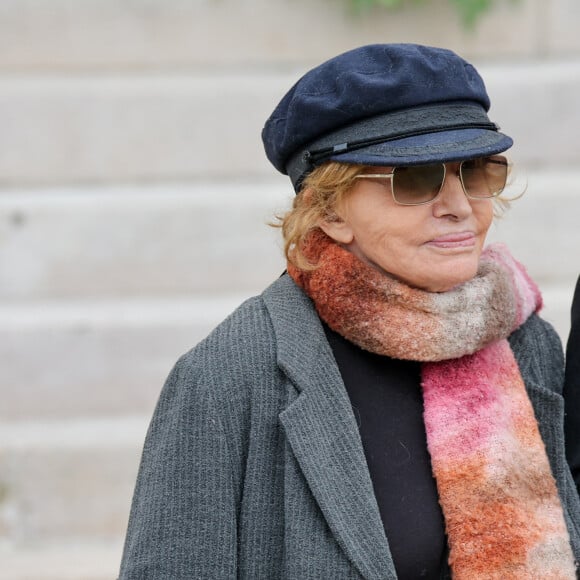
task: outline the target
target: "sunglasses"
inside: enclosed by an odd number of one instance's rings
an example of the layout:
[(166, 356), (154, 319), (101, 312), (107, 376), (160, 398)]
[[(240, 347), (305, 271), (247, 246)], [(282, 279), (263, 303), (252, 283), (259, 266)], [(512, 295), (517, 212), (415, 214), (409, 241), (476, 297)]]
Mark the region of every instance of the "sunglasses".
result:
[[(402, 205), (419, 205), (431, 203), (439, 196), (445, 180), (447, 169), (444, 163), (396, 167), (390, 173), (360, 174), (355, 178), (381, 180), (390, 179), (391, 193), (395, 203)], [(506, 184), (509, 168), (509, 163), (506, 157), (499, 155), (467, 160), (461, 162), (457, 173), (466, 196), (471, 199), (481, 199), (494, 198), (501, 194)]]

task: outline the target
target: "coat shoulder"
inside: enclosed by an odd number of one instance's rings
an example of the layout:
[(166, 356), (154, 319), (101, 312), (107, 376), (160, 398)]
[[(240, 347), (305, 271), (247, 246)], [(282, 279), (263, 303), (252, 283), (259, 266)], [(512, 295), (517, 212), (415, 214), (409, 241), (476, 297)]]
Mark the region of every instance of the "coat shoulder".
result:
[(536, 314), (534, 314), (508, 338), (524, 379), (545, 387), (561, 395), (564, 375), (564, 354), (561, 339), (551, 324)]
[(182, 385), (189, 385), (211, 391), (213, 398), (226, 404), (229, 400), (247, 397), (259, 400), (267, 391), (271, 394), (278, 389), (284, 377), (279, 364), (280, 350), (284, 352), (287, 332), (299, 332), (315, 315), (304, 294), (286, 274), (275, 281), (259, 295), (245, 301), (217, 326), (198, 344), (179, 359), (173, 372), (179, 374)]
[(274, 335), (271, 319), (261, 296), (255, 296), (245, 301), (211, 331), (207, 337), (181, 357), (184, 363), (193, 363), (194, 360), (205, 359), (209, 362), (215, 360), (228, 366), (238, 363), (242, 364), (244, 358), (270, 353), (272, 341)]
[(256, 296), (247, 300), (242, 304), (215, 328), (198, 344), (180, 357), (176, 365), (183, 384), (195, 384), (211, 390), (213, 399), (224, 402), (246, 396), (261, 383), (272, 381), (277, 373), (275, 337), (270, 317), (261, 296)]

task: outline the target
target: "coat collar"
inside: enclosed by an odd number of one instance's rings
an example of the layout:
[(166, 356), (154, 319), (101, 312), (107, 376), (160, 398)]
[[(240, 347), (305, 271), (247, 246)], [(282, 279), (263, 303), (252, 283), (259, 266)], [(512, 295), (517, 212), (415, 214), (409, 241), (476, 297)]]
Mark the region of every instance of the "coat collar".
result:
[(262, 296), (271, 318), (277, 342), (278, 365), (287, 376), (296, 390), (296, 397), (280, 416), (288, 441), (318, 504), (339, 544), (363, 577), (368, 580), (397, 579), (370, 478), (357, 425), (344, 384), (319, 319), (310, 300), (286, 274), (266, 290)]

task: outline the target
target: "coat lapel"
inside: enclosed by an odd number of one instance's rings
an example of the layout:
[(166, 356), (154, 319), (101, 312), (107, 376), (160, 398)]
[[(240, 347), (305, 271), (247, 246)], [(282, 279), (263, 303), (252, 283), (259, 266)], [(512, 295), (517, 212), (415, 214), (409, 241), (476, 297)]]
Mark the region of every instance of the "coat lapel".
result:
[(320, 322), (310, 301), (288, 276), (284, 276), (263, 294), (276, 334), (279, 366), (295, 387), (293, 400), (280, 416), (288, 441), (321, 510), (338, 543), (363, 577), (368, 580), (397, 579), (373, 490), (356, 422), (345, 387)]

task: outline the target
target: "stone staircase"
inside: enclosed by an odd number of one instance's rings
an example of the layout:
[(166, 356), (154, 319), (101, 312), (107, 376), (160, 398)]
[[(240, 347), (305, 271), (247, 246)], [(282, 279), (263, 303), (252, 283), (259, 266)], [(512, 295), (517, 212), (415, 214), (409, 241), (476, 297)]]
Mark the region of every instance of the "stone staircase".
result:
[(290, 203), (292, 192), (286, 178), (276, 175), (263, 156), (259, 135), (263, 122), (284, 91), (311, 65), (352, 46), (375, 41), (415, 41), (452, 47), (479, 63), (494, 104), (492, 116), (517, 142), (513, 157), (522, 169), (518, 184), (528, 181), (527, 193), (494, 228), (492, 239), (506, 241), (539, 282), (546, 299), (545, 315), (565, 338), (572, 289), (580, 268), (580, 146), (580, 41), (576, 37), (580, 10), (575, 0), (502, 2), (471, 34), (460, 28), (446, 1), (436, 0), (422, 8), (412, 4), (400, 13), (353, 16), (328, 0), (176, 0), (172, 2), (117, 0), (7, 0), (0, 5), (0, 404), (0, 580), (101, 580), (115, 578), (143, 437), (160, 388), (174, 361), (243, 300), (273, 281), (284, 268), (278, 234), (266, 222)]

